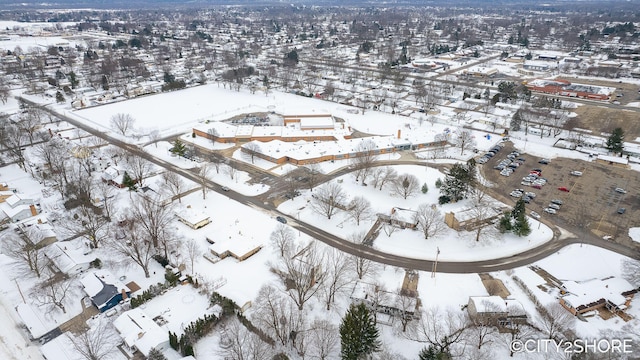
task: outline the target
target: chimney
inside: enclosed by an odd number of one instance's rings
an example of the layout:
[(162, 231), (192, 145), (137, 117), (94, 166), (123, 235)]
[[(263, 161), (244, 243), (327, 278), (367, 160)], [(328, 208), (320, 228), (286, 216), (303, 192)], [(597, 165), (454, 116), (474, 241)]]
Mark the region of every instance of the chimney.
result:
[(33, 216), (36, 216), (38, 213), (36, 208), (34, 204), (30, 205), (29, 207), (31, 211), (31, 215)]
[(401, 137), (401, 129), (398, 129), (397, 135), (397, 139), (400, 139)]
[(128, 296), (127, 295), (126, 291), (123, 287), (123, 289), (121, 289), (122, 296), (122, 300), (126, 300)]

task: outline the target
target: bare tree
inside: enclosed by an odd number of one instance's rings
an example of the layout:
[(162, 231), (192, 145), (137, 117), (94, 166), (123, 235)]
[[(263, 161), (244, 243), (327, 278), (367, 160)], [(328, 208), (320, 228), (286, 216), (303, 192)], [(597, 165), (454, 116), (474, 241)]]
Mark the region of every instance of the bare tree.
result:
[[(377, 272), (377, 264), (371, 260), (355, 255), (351, 255), (349, 261), (355, 272), (359, 280), (361, 280), (366, 277), (369, 276), (373, 277)], [(366, 233), (365, 231), (353, 233), (348, 236), (348, 240), (356, 244), (360, 245), (364, 245), (366, 240)]]
[(395, 294), (395, 306), (398, 312), (398, 316), (400, 323), (402, 332), (406, 332), (407, 327), (410, 322), (415, 319), (417, 308), (418, 300), (419, 299), (405, 295), (400, 287)]
[(115, 187), (106, 182), (102, 181), (98, 181), (96, 184), (96, 194), (100, 197), (104, 216), (109, 222), (115, 213), (115, 200), (116, 192)]
[(313, 191), (314, 187), (318, 184), (319, 179), (321, 175), (321, 170), (320, 165), (316, 163), (313, 163), (307, 166), (307, 183), (310, 191)]
[(191, 274), (195, 274), (195, 264), (196, 260), (201, 256), (202, 252), (199, 245), (194, 239), (190, 238), (190, 239), (183, 241), (184, 249), (190, 262), (190, 266)]
[(330, 182), (318, 187), (311, 203), (311, 208), (318, 213), (325, 216), (329, 219), (336, 213), (339, 208), (344, 206), (344, 202), (346, 199), (346, 194), (344, 193), (341, 185), (335, 182)]
[(299, 310), (303, 309), (305, 303), (318, 292), (324, 279), (324, 275), (322, 271), (322, 265), (324, 261), (324, 253), (318, 249), (316, 242), (312, 240), (309, 244), (305, 244), (292, 248), (282, 257), (273, 266), (275, 272), (280, 275), (283, 281), (288, 287), (287, 293), (297, 306)]
[(129, 114), (119, 113), (112, 116), (110, 120), (111, 127), (119, 133), (124, 136), (126, 136), (128, 132), (132, 129), (135, 122), (135, 119)]
[(27, 139), (23, 132), (16, 126), (9, 123), (0, 128), (0, 146), (3, 147), (10, 158), (17, 163), (20, 168), (26, 170), (25, 162), (28, 160), (24, 151), (24, 147), (27, 143)]
[(226, 327), (222, 336), (224, 342), (228, 344), (219, 352), (219, 357), (230, 360), (272, 360), (275, 354), (274, 349), (268, 344), (263, 341), (255, 334), (246, 329), (239, 321), (234, 319), (228, 322)]
[(26, 133), (30, 144), (33, 145), (34, 139), (41, 126), (44, 115), (42, 110), (38, 108), (30, 106), (26, 106), (26, 112), (22, 113), (18, 120), (17, 125), (22, 132)]
[(282, 346), (287, 346), (294, 340), (291, 334), (300, 332), (303, 329), (305, 321), (305, 314), (297, 309), (295, 305), (290, 298), (282, 296), (278, 290), (269, 285), (264, 285), (260, 289), (253, 307), (253, 315), (252, 320), (262, 329), (268, 333), (273, 338)]
[(340, 340), (338, 329), (338, 327), (325, 320), (315, 320), (310, 327), (310, 335), (309, 354), (312, 359), (323, 360), (333, 359), (338, 357), (337, 351)]
[(139, 156), (134, 155), (127, 160), (128, 167), (134, 180), (136, 181), (140, 187), (144, 187), (144, 181), (150, 174), (153, 168), (151, 163), (145, 159)]
[(473, 149), (476, 145), (474, 137), (471, 131), (467, 129), (460, 127), (457, 132), (455, 143), (458, 148), (462, 149), (460, 155), (464, 155), (464, 151)]
[(557, 339), (557, 337), (567, 331), (572, 331), (575, 324), (575, 316), (566, 309), (558, 302), (554, 302), (545, 306), (542, 311), (540, 320), (542, 329), (546, 334), (549, 339)]
[[(198, 170), (197, 175), (197, 176), (199, 180), (202, 191), (203, 197), (203, 199), (206, 199), (206, 194), (208, 186), (207, 184), (209, 180), (211, 169), (208, 163), (203, 163)], [(227, 169), (231, 168), (232, 167), (228, 166)]]
[(62, 227), (68, 232), (70, 236), (74, 237), (78, 235), (85, 235), (91, 242), (91, 248), (98, 248), (109, 235), (109, 227), (110, 223), (108, 219), (98, 213), (94, 207), (90, 206), (81, 205), (73, 212), (72, 219), (60, 221)]
[[(495, 319), (489, 316), (476, 315), (474, 316), (469, 316), (470, 325), (468, 329), (468, 336), (469, 340), (472, 344), (476, 345), (478, 350), (482, 348), (482, 346), (490, 343), (494, 341), (495, 336), (497, 336), (498, 330), (495, 323)], [(487, 312), (492, 312), (496, 313), (501, 310), (494, 304), (485, 300), (482, 305)]]
[(20, 234), (12, 232), (5, 235), (2, 244), (3, 253), (12, 258), (17, 260), (35, 274), (39, 278), (43, 273), (48, 263), (41, 246), (38, 245), (42, 238), (42, 234), (33, 227), (29, 227), (22, 230)]
[(251, 163), (254, 164), (254, 161), (255, 155), (261, 153), (261, 148), (257, 141), (253, 141), (246, 144), (242, 147), (243, 149), (242, 154), (250, 159)]
[(624, 278), (632, 284), (636, 286), (640, 286), (640, 260), (630, 259), (624, 259), (622, 262), (622, 277)]
[(495, 213), (489, 201), (485, 198), (485, 194), (480, 188), (474, 188), (471, 193), (469, 212), (473, 218), (475, 223), (475, 229), (476, 235), (475, 240), (478, 242), (484, 234), (488, 237), (495, 235), (496, 227), (490, 226), (487, 222)]
[(38, 284), (31, 293), (31, 298), (38, 304), (46, 307), (48, 311), (54, 311), (56, 310), (61, 311), (66, 314), (66, 308), (68, 301), (67, 295), (73, 293), (74, 289), (70, 280), (52, 278)]
[(354, 173), (357, 181), (361, 180), (362, 185), (366, 185), (366, 181), (369, 176), (372, 167), (377, 157), (376, 152), (377, 146), (373, 140), (365, 139), (358, 144), (353, 151), (356, 153), (356, 157), (351, 158), (351, 166), (355, 169)]
[(295, 238), (295, 235), (293, 231), (290, 227), (283, 224), (278, 224), (275, 230), (271, 233), (270, 238), (271, 243), (279, 250), (281, 258), (288, 254), (293, 246), (293, 242)]
[(323, 265), (324, 277), (324, 281), (322, 285), (322, 292), (326, 306), (327, 311), (329, 311), (331, 306), (335, 301), (336, 294), (342, 293), (347, 287), (353, 283), (354, 277), (354, 273), (351, 264), (349, 264), (348, 257), (344, 252), (334, 248), (327, 248), (325, 256), (325, 261)]
[(140, 266), (144, 272), (146, 278), (150, 277), (149, 269), (150, 261), (154, 255), (153, 242), (147, 239), (146, 233), (142, 226), (133, 219), (129, 219), (126, 231), (126, 238), (121, 240), (119, 239), (111, 239), (109, 246), (117, 253), (123, 256), (128, 260)]
[(355, 220), (357, 225), (360, 226), (360, 221), (364, 219), (370, 215), (372, 211), (371, 204), (365, 197), (361, 196), (355, 196), (348, 205), (347, 210), (348, 214)]
[(397, 177), (397, 172), (394, 168), (390, 167), (387, 166), (382, 169), (383, 171), (380, 177), (379, 182), (379, 190), (382, 190), (385, 184), (395, 182)]
[(119, 343), (120, 339), (111, 323), (106, 320), (97, 320), (99, 321), (96, 325), (77, 335), (72, 335), (71, 331), (66, 333), (73, 345), (74, 350), (86, 360), (104, 360), (109, 358)]
[(230, 165), (226, 165), (223, 170), (225, 174), (229, 176), (232, 181), (236, 176), (237, 174), (237, 169)]
[(402, 197), (405, 199), (418, 193), (420, 189), (419, 179), (415, 175), (409, 174), (402, 174), (397, 177), (392, 183), (392, 192), (397, 195)]
[(435, 348), (437, 352), (451, 354), (453, 350), (452, 346), (462, 341), (467, 328), (468, 321), (466, 316), (466, 312), (461, 312), (459, 309), (435, 307), (423, 310), (419, 320), (410, 323), (404, 335), (411, 340), (430, 344)]
[(425, 239), (436, 236), (441, 233), (447, 228), (445, 224), (441, 213), (433, 203), (433, 205), (425, 204), (421, 204), (418, 209), (415, 215), (415, 220), (417, 224), (418, 229), (424, 234)]
[(153, 197), (149, 196), (139, 196), (137, 201), (133, 201), (128, 213), (131, 214), (132, 219), (140, 228), (144, 236), (154, 248), (162, 248), (165, 258), (168, 258), (168, 254), (171, 246), (172, 235), (170, 232), (170, 225), (175, 215), (172, 204), (166, 204), (157, 196)]
[(177, 197), (180, 204), (183, 190), (185, 186), (185, 183), (180, 175), (172, 171), (166, 171), (162, 174), (162, 178), (167, 186), (167, 188), (172, 196), (172, 202), (173, 198)]

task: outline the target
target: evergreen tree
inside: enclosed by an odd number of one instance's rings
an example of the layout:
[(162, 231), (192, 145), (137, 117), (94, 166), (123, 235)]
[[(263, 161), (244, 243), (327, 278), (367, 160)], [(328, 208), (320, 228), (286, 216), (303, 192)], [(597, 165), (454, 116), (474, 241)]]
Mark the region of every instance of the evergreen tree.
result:
[[(147, 355), (147, 360), (167, 360), (167, 359), (163, 353), (157, 349), (156, 348), (152, 348), (149, 352), (148, 357)], [(171, 337), (171, 333), (169, 333), (170, 335)]]
[(515, 131), (517, 131), (521, 130), (521, 126), (523, 121), (522, 116), (520, 110), (517, 110), (512, 117), (510, 124), (510, 128)]
[(179, 156), (184, 157), (184, 156), (186, 152), (186, 147), (184, 143), (179, 139), (176, 139), (173, 144), (173, 147), (169, 149), (169, 151)]
[(512, 230), (512, 222), (511, 224), (512, 218), (511, 213), (507, 212), (505, 212), (502, 217), (501, 217), (498, 225), (498, 229), (501, 233), (505, 233)]
[(456, 202), (467, 197), (467, 195), (471, 187), (475, 182), (476, 172), (475, 165), (475, 161), (470, 161), (466, 164), (457, 163), (452, 166), (447, 175), (444, 182), (440, 188), (440, 191), (443, 196), (449, 198), (451, 201)]
[(443, 360), (448, 359), (448, 357), (446, 353), (436, 350), (431, 344), (428, 348), (424, 348), (420, 351), (419, 356), (419, 360)]
[(364, 356), (369, 355), (380, 350), (381, 344), (379, 340), (379, 332), (372, 314), (365, 304), (361, 303), (356, 305), (352, 304), (343, 319), (339, 329), (341, 340), (341, 358), (344, 360), (356, 360), (360, 359)]
[(441, 179), (439, 178), (438, 178), (435, 183), (435, 187), (439, 189), (440, 189), (443, 183)]
[(122, 184), (127, 187), (130, 191), (135, 191), (136, 189), (136, 181), (130, 177), (130, 175), (125, 171), (123, 178)]
[(65, 98), (61, 91), (57, 91), (56, 94), (56, 100), (58, 103), (62, 103), (65, 102)]
[(520, 237), (527, 236), (531, 233), (531, 230), (530, 225), (527, 218), (524, 214), (522, 214), (517, 218), (516, 218), (515, 222), (513, 225), (513, 233)]
[(624, 131), (619, 127), (614, 129), (610, 136), (608, 138), (606, 144), (606, 148), (610, 151), (614, 153), (620, 153), (622, 156), (622, 151), (624, 147)]
[(428, 192), (428, 185), (425, 183), (424, 183), (421, 189), (422, 193), (425, 194)]
[(526, 211), (525, 207), (525, 203), (523, 199), (521, 197), (516, 203), (514, 207), (511, 212), (511, 215), (513, 219), (517, 219), (522, 215), (524, 215)]

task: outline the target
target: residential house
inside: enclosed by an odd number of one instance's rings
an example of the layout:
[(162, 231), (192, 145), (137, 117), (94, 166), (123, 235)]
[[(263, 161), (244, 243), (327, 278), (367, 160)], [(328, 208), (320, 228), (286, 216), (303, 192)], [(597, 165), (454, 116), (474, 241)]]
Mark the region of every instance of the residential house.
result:
[(153, 347), (161, 351), (169, 346), (169, 340), (168, 331), (163, 329), (139, 307), (125, 312), (118, 317), (113, 323), (114, 326), (121, 337), (126, 348), (132, 352), (138, 351), (146, 358)]
[(406, 228), (413, 229), (417, 227), (418, 221), (416, 216), (418, 214), (415, 210), (399, 208), (400, 207), (393, 207), (389, 215), (385, 214), (378, 214), (378, 218), (382, 221), (394, 226), (401, 228)]
[(113, 274), (105, 270), (97, 270), (87, 275), (80, 280), (84, 290), (91, 299), (92, 303), (102, 312), (109, 310), (120, 302), (130, 297), (131, 293), (130, 289), (115, 278)]
[(445, 213), (444, 222), (451, 228), (457, 231), (463, 230), (467, 231), (471, 231), (488, 225), (501, 216), (505, 208), (501, 206), (496, 206), (487, 209), (487, 213), (483, 219), (477, 219), (477, 213), (474, 208), (469, 208), (455, 213), (452, 211)]
[(89, 248), (83, 240), (84, 239), (74, 239), (74, 240), (62, 242), (56, 242), (50, 245), (45, 248), (45, 255), (51, 262), (54, 267), (59, 271), (67, 275), (73, 275), (81, 273), (89, 269), (91, 265), (90, 264), (95, 258), (95, 256), (89, 256)]
[(640, 288), (634, 286), (624, 279), (611, 276), (603, 279), (593, 279), (585, 281), (564, 281), (561, 287), (561, 291), (560, 304), (566, 309), (574, 315), (587, 313), (594, 310), (605, 309), (613, 313), (624, 312), (630, 305), (631, 301)]
[(354, 285), (350, 297), (352, 302), (356, 302), (363, 303), (372, 310), (380, 314), (376, 317), (378, 322), (390, 325), (394, 316), (416, 317), (419, 311), (419, 302), (417, 298), (386, 291), (373, 284), (357, 281)]
[(57, 234), (52, 226), (48, 222), (47, 217), (43, 214), (25, 220), (18, 224), (18, 229), (25, 234), (28, 234), (29, 239), (36, 245), (43, 246), (49, 245), (57, 241)]
[(527, 320), (527, 315), (521, 303), (516, 300), (508, 299), (504, 299), (499, 296), (470, 296), (467, 305), (467, 311), (472, 321), (484, 324), (494, 325), (500, 327), (509, 327), (515, 323), (524, 324)]
[(3, 203), (0, 203), (0, 208), (12, 222), (18, 222), (28, 218), (34, 216), (38, 215), (38, 211), (32, 199), (26, 197), (20, 194), (16, 193), (11, 196), (7, 197)]
[(249, 238), (240, 234), (237, 236), (229, 236), (229, 238), (215, 238), (207, 235), (206, 240), (213, 245), (209, 245), (209, 253), (205, 253), (204, 257), (213, 262), (216, 262), (229, 256), (241, 261), (245, 260), (261, 250), (263, 246), (262, 241), (253, 239), (253, 237)]
[(176, 215), (179, 221), (185, 224), (193, 229), (198, 229), (203, 227), (210, 223), (210, 216), (202, 212), (197, 212), (193, 210), (189, 205), (187, 208), (176, 212)]

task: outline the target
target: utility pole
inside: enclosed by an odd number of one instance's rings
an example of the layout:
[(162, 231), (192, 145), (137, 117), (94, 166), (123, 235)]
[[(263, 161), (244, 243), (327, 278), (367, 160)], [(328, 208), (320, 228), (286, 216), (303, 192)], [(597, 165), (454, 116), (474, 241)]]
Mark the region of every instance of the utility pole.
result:
[(437, 269), (438, 257), (440, 253), (439, 247), (437, 247), (437, 249), (436, 258), (432, 268), (432, 271), (431, 278), (435, 278)]

